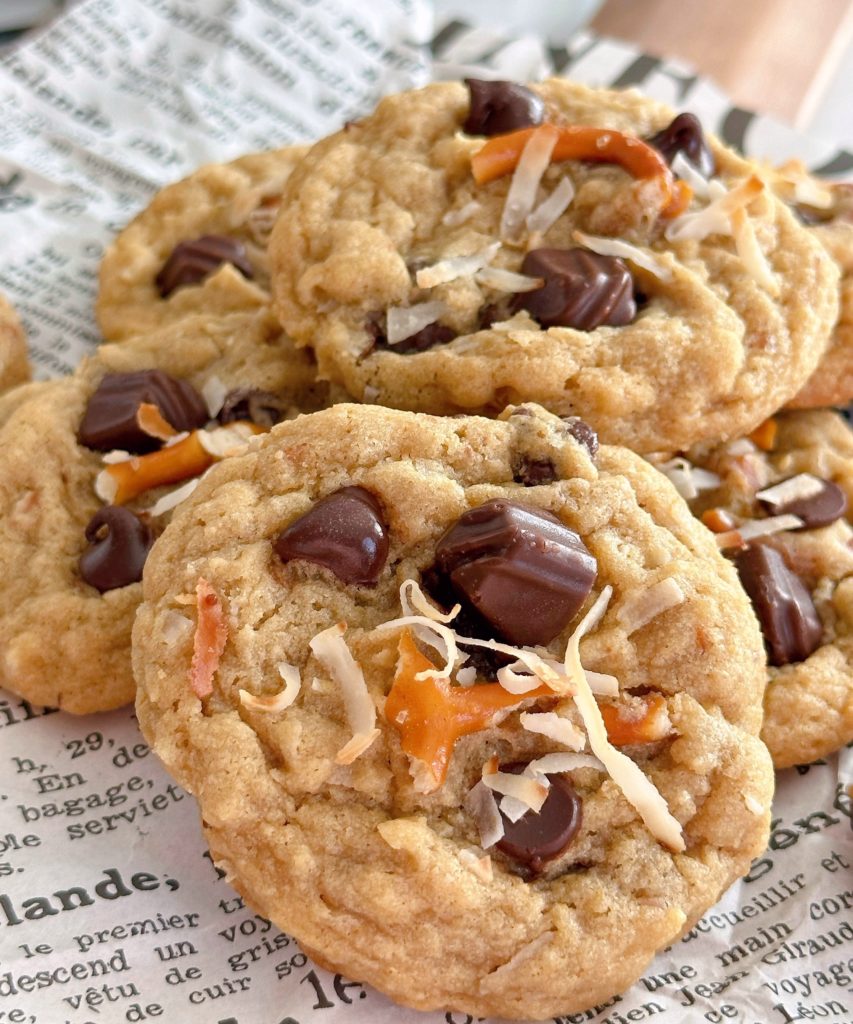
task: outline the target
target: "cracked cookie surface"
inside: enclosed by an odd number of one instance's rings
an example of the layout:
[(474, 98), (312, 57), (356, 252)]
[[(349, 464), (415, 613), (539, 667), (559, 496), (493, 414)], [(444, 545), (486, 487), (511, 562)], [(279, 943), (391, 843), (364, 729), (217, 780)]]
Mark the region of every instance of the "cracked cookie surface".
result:
[[(292, 934), (322, 964), (375, 985), (405, 1005), (528, 1018), (585, 1008), (622, 990), (639, 975), (656, 950), (675, 940), (747, 868), (766, 840), (773, 771), (758, 738), (765, 663), (757, 626), (732, 569), (668, 483), (632, 452), (594, 445), (591, 433), (531, 405), (507, 411), (496, 421), (477, 417), (435, 418), (375, 407), (341, 405), (282, 425), (212, 471), (174, 518), (149, 557), (133, 640), (140, 726), (167, 769), (197, 797), (214, 858), (253, 907)], [(440, 547), (458, 549), (448, 530), (494, 506), (518, 503), (561, 530), (574, 530), (597, 563), (597, 579), (580, 612), (547, 643), (547, 655), (561, 660), (568, 637), (605, 585), (614, 589), (602, 621), (579, 646), (585, 668), (617, 677), (620, 689), (601, 704), (628, 709), (626, 755), (658, 791), (683, 832), (684, 851), (676, 852), (654, 836), (615, 780), (586, 761), (569, 774), (584, 814), (572, 842), (531, 872), (512, 855), (490, 847), (486, 856), (467, 800), (491, 756), (510, 766), (568, 748), (522, 726), (522, 712), (554, 711), (566, 735), (581, 725), (577, 706), (567, 696), (519, 697), (507, 715), (455, 741), (441, 785), (428, 784), (401, 737), (416, 712), (386, 715), (391, 690), (405, 681), (407, 657), (441, 659), (429, 646), (407, 655), (406, 625), (381, 628), (401, 614), (399, 590), (407, 579), (426, 583)], [(347, 623), (342, 639), (363, 673), (363, 689), (347, 687), (319, 643)], [(354, 489), (384, 531), (329, 525), (329, 507), (352, 502)], [(660, 705), (667, 725), (648, 742), (633, 731), (649, 701)], [(489, 682), (464, 688), (460, 676), (447, 685), (457, 701), (485, 699)], [(539, 545), (535, 533), (516, 589), (526, 592)], [(653, 597), (676, 590), (677, 600), (658, 604)], [(353, 749), (358, 716), (367, 730)], [(329, 544), (352, 555), (328, 559)]]

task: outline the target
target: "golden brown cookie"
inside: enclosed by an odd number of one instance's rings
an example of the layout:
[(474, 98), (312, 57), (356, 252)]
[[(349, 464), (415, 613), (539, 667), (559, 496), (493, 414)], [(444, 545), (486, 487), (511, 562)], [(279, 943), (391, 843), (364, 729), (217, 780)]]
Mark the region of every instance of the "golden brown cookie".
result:
[[(702, 490), (690, 500), (694, 509), (717, 534), (721, 547), (735, 560), (763, 627), (770, 664), (762, 735), (777, 768), (807, 763), (831, 753), (853, 739), (853, 431), (842, 417), (828, 410), (779, 414), (752, 438), (689, 452), (690, 463), (674, 460), (666, 468), (685, 493), (698, 480)], [(691, 464), (714, 475), (699, 477)]]
[(31, 372), (27, 352), (26, 338), (15, 310), (5, 297), (0, 294), (0, 390), (4, 390), (29, 379)]
[(292, 146), (273, 151), (250, 154), (226, 164), (207, 164), (184, 179), (161, 190), (150, 204), (122, 231), (108, 249), (102, 262), (96, 313), (105, 340), (119, 340), (155, 329), (188, 314), (201, 313), (211, 316), (257, 309), (269, 302), (266, 246), (285, 180), (306, 149)]
[(505, 102), (512, 115), (498, 124), (501, 131), (541, 119), (544, 124), (494, 136), (462, 84), (444, 83), (386, 98), (373, 114), (314, 146), (290, 178), (269, 247), (275, 309), (297, 343), (315, 348), (321, 372), (360, 398), (396, 407), (445, 414), (469, 410), (496, 414), (507, 403), (532, 399), (561, 414), (579, 414), (607, 440), (642, 451), (673, 450), (707, 438), (732, 437), (751, 429), (793, 395), (815, 368), (837, 314), (837, 270), (822, 248), (756, 174), (757, 167), (703, 135), (696, 125), (688, 149), (712, 177), (708, 178), (674, 161), (679, 180), (665, 161), (682, 153), (672, 111), (633, 92), (607, 92), (555, 79), (529, 86), (518, 112), (503, 93), (484, 102)]
[(330, 968), (371, 983), (405, 1005), (528, 1019), (578, 1011), (621, 991), (637, 978), (656, 950), (676, 940), (749, 864), (766, 842), (772, 771), (758, 731), (765, 666), (758, 629), (732, 569), (668, 483), (630, 451), (598, 445), (590, 428), (524, 405), (492, 420), (476, 417), (436, 418), (369, 406), (340, 406), (275, 427), (243, 454), (218, 465), (177, 513), (149, 558), (133, 640), (140, 726), (169, 771), (198, 798), (213, 856), (252, 906), (287, 931)]
[[(294, 350), (270, 316), (269, 312), (219, 318), (191, 317), (122, 346), (103, 346), (69, 378), (23, 386), (23, 401), (10, 403), (0, 443), (0, 558), (5, 576), (0, 601), (0, 684), (35, 703), (79, 713), (110, 709), (131, 700), (135, 692), (130, 665), (130, 629), (141, 594), (139, 579), (148, 547), (170, 516), (172, 506), (205, 468), (259, 427), (234, 424), (235, 419), (268, 426), (271, 419), (324, 405), (326, 389), (314, 384), (315, 368), (307, 353)], [(234, 394), (235, 389), (252, 389), (252, 394)]]

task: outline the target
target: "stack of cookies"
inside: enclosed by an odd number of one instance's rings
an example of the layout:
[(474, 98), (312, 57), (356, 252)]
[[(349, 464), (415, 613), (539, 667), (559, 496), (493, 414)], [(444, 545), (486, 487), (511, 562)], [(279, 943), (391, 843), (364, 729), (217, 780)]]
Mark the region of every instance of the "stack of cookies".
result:
[(743, 159), (704, 134), (698, 121), (631, 93), (596, 91), (555, 79), (527, 87), (505, 82), (444, 83), (384, 99), (373, 113), (310, 148), (289, 148), (204, 168), (163, 192), (117, 239), (104, 259), (97, 313), (107, 343), (69, 379), (22, 387), (0, 400), (0, 525), (7, 584), (0, 596), (0, 682), (24, 697), (80, 714), (136, 700), (141, 729), (172, 775), (197, 797), (213, 856), (251, 906), (294, 935), (319, 964), (372, 984), (407, 1006), (536, 1019), (584, 1010), (625, 989), (748, 869), (767, 841), (774, 769), (824, 755), (853, 739), (853, 434), (831, 407), (853, 398), (853, 232), (845, 189), (823, 187), (796, 165), (772, 170)]

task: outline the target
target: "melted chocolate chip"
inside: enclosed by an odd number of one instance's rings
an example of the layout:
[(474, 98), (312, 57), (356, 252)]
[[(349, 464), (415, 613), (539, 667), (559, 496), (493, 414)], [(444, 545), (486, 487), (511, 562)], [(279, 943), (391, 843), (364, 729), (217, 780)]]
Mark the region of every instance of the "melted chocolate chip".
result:
[(249, 421), (267, 430), (285, 418), (289, 406), (283, 399), (268, 391), (249, 388), (241, 388), (230, 391), (225, 398), (217, 419), (223, 425), (240, 420)]
[(436, 552), (436, 569), (448, 578), (454, 590), (468, 601), (491, 625), (497, 636), (513, 644), (532, 645), (547, 644), (570, 622), (590, 592), (597, 573), (597, 564), (579, 536), (549, 512), (499, 499), (495, 499), (463, 514), (439, 541)]
[(166, 298), (178, 288), (199, 283), (224, 263), (230, 263), (245, 277), (251, 280), (255, 276), (245, 247), (240, 241), (223, 236), (207, 235), (194, 240), (181, 242), (175, 247), (154, 280), (162, 298)]
[(599, 447), (599, 442), (597, 433), (588, 423), (577, 417), (562, 417), (569, 433), (575, 440), (586, 448), (589, 453), (591, 459), (595, 459), (598, 453)]
[(189, 382), (177, 379), (159, 370), (146, 370), (130, 373), (106, 374), (89, 400), (78, 434), (79, 443), (89, 448), (102, 451), (121, 449), (137, 454), (154, 451), (162, 442), (145, 433), (136, 422), (140, 405), (144, 403), (156, 406), (163, 418), (178, 431), (186, 431), (202, 427), (209, 418), (203, 398)]
[[(501, 814), (505, 833), (496, 845), (499, 850), (537, 875), (541, 872), (546, 862), (554, 859), (563, 853), (578, 833), (582, 820), (582, 802), (569, 779), (563, 774), (549, 774), (548, 778), (550, 783), (549, 792), (539, 812), (529, 811), (514, 823)], [(520, 775), (527, 766), (524, 762), (500, 766), (501, 771)]]
[(805, 528), (816, 528), (831, 524), (846, 514), (848, 504), (845, 492), (832, 481), (822, 480), (822, 490), (810, 496), (792, 499), (785, 503), (772, 506), (773, 515), (792, 514), (802, 519)]
[(821, 643), (823, 628), (810, 594), (801, 580), (788, 568), (779, 552), (765, 544), (756, 544), (736, 555), (736, 566), (743, 586), (750, 598), (762, 628), (768, 651), (768, 659), (771, 665), (778, 666), (805, 660)]
[(663, 155), (670, 165), (680, 151), (704, 178), (710, 178), (716, 171), (715, 159), (706, 141), (700, 121), (695, 115), (687, 112), (680, 114), (664, 129), (648, 139), (646, 141)]
[(153, 534), (147, 525), (131, 511), (121, 506), (105, 506), (97, 511), (85, 528), (85, 537), (90, 546), (79, 558), (79, 570), (84, 581), (103, 593), (141, 580), (144, 564), (154, 540)]
[(526, 487), (535, 486), (551, 483), (557, 479), (556, 468), (551, 460), (547, 459), (541, 460), (534, 460), (523, 456), (514, 468), (514, 481), (522, 484)]
[(633, 295), (633, 281), (629, 270), (621, 259), (602, 255), (580, 248), (566, 250), (544, 248), (529, 251), (522, 262), (521, 273), (531, 276), (543, 278), (545, 282), (542, 288), (517, 295), (514, 305), (516, 311), (523, 307), (544, 327), (562, 326), (590, 332), (602, 325), (618, 326), (630, 323), (636, 314), (636, 306)]
[(345, 584), (375, 584), (386, 562), (389, 548), (388, 531), (378, 499), (366, 489), (349, 485), (317, 501), (312, 508), (283, 531), (274, 542), (274, 548), (282, 561), (303, 560), (327, 567)]
[(471, 135), (491, 136), (541, 124), (544, 116), (544, 103), (538, 95), (522, 85), (508, 81), (488, 81), (469, 78), (464, 80), (469, 89), (470, 97), (469, 113), (463, 125), (463, 131)]

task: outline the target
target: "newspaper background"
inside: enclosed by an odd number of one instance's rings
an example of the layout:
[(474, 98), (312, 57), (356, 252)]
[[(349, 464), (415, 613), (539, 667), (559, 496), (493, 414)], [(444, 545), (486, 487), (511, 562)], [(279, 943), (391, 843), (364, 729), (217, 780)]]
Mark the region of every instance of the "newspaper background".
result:
[[(715, 131), (753, 155), (781, 159), (797, 154), (822, 173), (842, 175), (853, 171), (853, 155), (732, 107), (719, 91), (684, 68), (581, 32), (564, 48), (547, 47), (533, 37), (507, 41), (455, 21), (436, 32), (427, 0), (374, 0), (370, 5), (321, 0), (86, 0), (80, 7), (0, 62), (0, 285), (22, 312), (40, 377), (65, 373), (98, 338), (92, 315), (98, 262), (107, 240), (163, 185), (206, 161), (319, 136), (369, 108), (383, 92), (483, 68), (513, 78), (537, 77), (552, 69), (591, 84), (635, 85), (676, 107), (693, 109)], [(131, 709), (83, 719), (35, 709), (11, 695), (0, 695), (0, 1021), (52, 1024), (162, 1020), (184, 1024), (303, 1024), (307, 1021), (474, 1024), (466, 1014), (403, 1011), (372, 990), (313, 966), (290, 939), (243, 905), (207, 857), (193, 801), (167, 778), (140, 738)], [(611, 1024), (650, 1019), (768, 1024), (800, 1020), (853, 1021), (853, 754), (848, 750), (828, 761), (780, 774), (769, 851), (680, 944), (658, 956), (639, 983), (610, 1004), (557, 1020)]]

